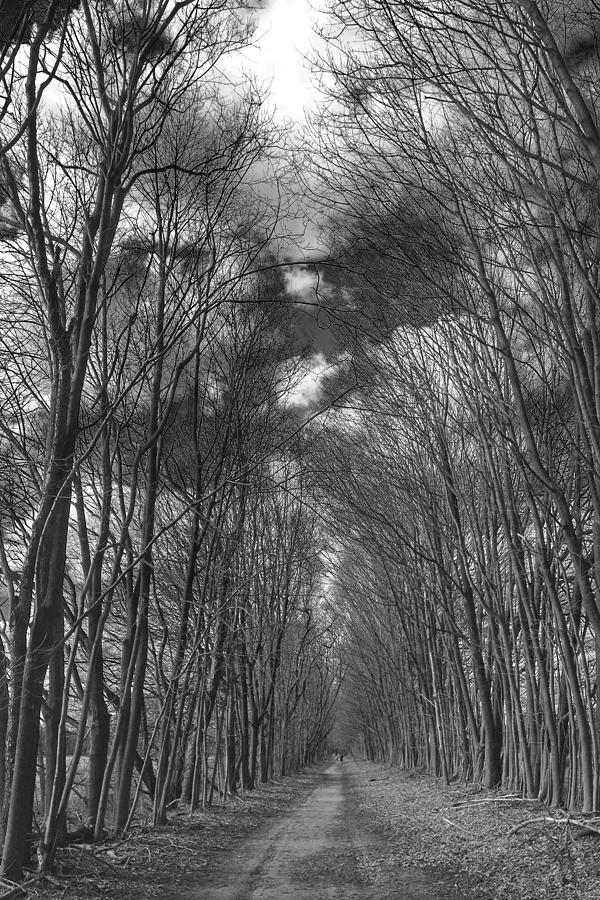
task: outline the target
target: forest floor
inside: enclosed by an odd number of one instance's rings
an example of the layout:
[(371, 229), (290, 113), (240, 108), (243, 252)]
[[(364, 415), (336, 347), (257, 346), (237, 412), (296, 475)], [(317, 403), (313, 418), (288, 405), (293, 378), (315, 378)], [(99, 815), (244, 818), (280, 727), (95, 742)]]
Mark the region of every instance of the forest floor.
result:
[(127, 900), (277, 900), (321, 900), (328, 897), (340, 900), (513, 900), (600, 900), (600, 834), (586, 833), (563, 813), (548, 810), (538, 803), (464, 784), (447, 785), (430, 777), (351, 760), (320, 767), (263, 787), (247, 796), (190, 816), (183, 812), (173, 812), (169, 825), (155, 830), (139, 827), (125, 841), (99, 846), (70, 846), (60, 850), (57, 873), (51, 879), (28, 884), (29, 897), (97, 900), (106, 896)]

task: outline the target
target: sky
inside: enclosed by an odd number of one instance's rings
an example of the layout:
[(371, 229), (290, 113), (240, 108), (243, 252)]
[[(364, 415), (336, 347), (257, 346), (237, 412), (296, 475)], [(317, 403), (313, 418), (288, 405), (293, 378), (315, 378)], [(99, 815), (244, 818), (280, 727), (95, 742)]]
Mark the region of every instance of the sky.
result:
[[(289, 125), (300, 141), (306, 112), (315, 112), (319, 101), (318, 79), (311, 73), (310, 58), (319, 49), (320, 41), (317, 30), (326, 20), (323, 10), (327, 0), (247, 0), (256, 18), (257, 29), (252, 44), (233, 60), (229, 74), (234, 84), (238, 83), (240, 68), (257, 79), (261, 87), (267, 90), (276, 125)], [(319, 236), (318, 223), (314, 221), (315, 211), (309, 204), (302, 218), (296, 217), (301, 211), (285, 218), (285, 229), (291, 229), (291, 236), (282, 242), (282, 261), (291, 263), (282, 273), (293, 318), (292, 331), (297, 339), (298, 351), (302, 350), (302, 368), (286, 399), (288, 405), (313, 409), (321, 401), (326, 402), (327, 385), (334, 386), (344, 355), (343, 338), (344, 326), (328, 314), (327, 307), (331, 302), (336, 309), (336, 288), (318, 263), (326, 252)]]
[(301, 123), (304, 115), (304, 108), (315, 103), (315, 91), (306, 57), (317, 42), (314, 29), (319, 17), (316, 9), (310, 0), (266, 0), (257, 7), (257, 18), (259, 26), (254, 47), (250, 48), (244, 54), (251, 69), (255, 71), (258, 77), (270, 84), (270, 95), (278, 119)]
[[(309, 56), (319, 41), (314, 29), (322, 18), (319, 14), (316, 0), (257, 0), (257, 32), (254, 46), (244, 52), (245, 64), (260, 80), (269, 86), (269, 96), (278, 124), (288, 123), (299, 130), (305, 120), (305, 112), (314, 108), (318, 98), (316, 86), (310, 70)], [(335, 367), (322, 351), (330, 342), (330, 336), (323, 332), (315, 316), (308, 312), (297, 325), (312, 344), (315, 351), (304, 364), (304, 375), (298, 379), (288, 398), (292, 405), (309, 407), (320, 398), (323, 376), (331, 375)], [(312, 267), (293, 267), (283, 273), (290, 296), (314, 304), (318, 276)]]

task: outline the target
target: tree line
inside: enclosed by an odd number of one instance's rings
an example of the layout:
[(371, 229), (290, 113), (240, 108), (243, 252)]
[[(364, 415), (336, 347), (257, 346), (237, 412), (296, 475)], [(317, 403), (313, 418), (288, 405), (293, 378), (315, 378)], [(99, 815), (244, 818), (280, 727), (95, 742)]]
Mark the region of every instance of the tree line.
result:
[(191, 809), (314, 761), (322, 751), (339, 682), (335, 634), (318, 600), (321, 574), (320, 538), (310, 500), (314, 489), (301, 464), (302, 415), (285, 399), (303, 367), (303, 350), (292, 341), (283, 280), (274, 267), (275, 195), (258, 189), (264, 175), (277, 179), (278, 135), (253, 84), (226, 84), (222, 67), (252, 39), (249, 12), (225, 0), (48, 2), (4, 5), (1, 12), (0, 195), (0, 567), (3, 595), (0, 646), (0, 795), (3, 875), (19, 881), (35, 847), (41, 872), (51, 870), (57, 846), (76, 825), (87, 841), (127, 831), (138, 808), (162, 824), (172, 803), (187, 803)]
[(314, 123), (322, 154), (312, 176), (332, 207), (331, 231), (337, 272), (344, 272), (346, 296), (337, 313), (363, 334), (352, 364), (361, 368), (363, 389), (344, 410), (332, 415), (318, 452), (329, 464), (319, 489), (333, 530), (331, 603), (344, 624), (344, 710), (361, 732), (356, 742), (369, 757), (513, 790), (550, 804), (596, 810), (600, 780), (600, 381), (598, 46), (597, 10), (594, 3), (456, 0), (422, 3), (347, 0), (332, 10), (337, 20), (321, 63), (330, 95), (327, 124)]

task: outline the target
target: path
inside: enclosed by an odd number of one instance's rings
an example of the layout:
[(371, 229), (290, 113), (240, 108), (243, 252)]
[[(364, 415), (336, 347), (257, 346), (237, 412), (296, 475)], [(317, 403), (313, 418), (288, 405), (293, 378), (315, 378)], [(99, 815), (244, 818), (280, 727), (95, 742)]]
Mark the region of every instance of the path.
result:
[(219, 873), (211, 876), (194, 894), (194, 900), (301, 900), (426, 900), (443, 900), (454, 895), (431, 875), (413, 867), (409, 868), (394, 863), (385, 838), (368, 828), (354, 807), (348, 777), (341, 762), (324, 771), (317, 786), (307, 799), (269, 829), (248, 841), (234, 853), (227, 856)]

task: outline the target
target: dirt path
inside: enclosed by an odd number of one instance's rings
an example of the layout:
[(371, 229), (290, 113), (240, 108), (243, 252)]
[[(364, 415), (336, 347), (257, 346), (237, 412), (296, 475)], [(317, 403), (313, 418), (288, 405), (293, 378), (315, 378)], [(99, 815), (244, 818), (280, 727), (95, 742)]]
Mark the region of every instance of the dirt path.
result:
[(333, 765), (322, 773), (317, 786), (303, 802), (273, 826), (248, 841), (240, 848), (223, 859), (220, 873), (211, 876), (193, 895), (194, 900), (319, 900), (381, 900), (391, 898), (406, 900), (441, 900), (455, 895), (430, 874), (414, 867), (405, 867), (389, 862), (390, 856), (385, 839), (369, 828), (361, 818), (352, 800), (349, 777), (343, 763)]

